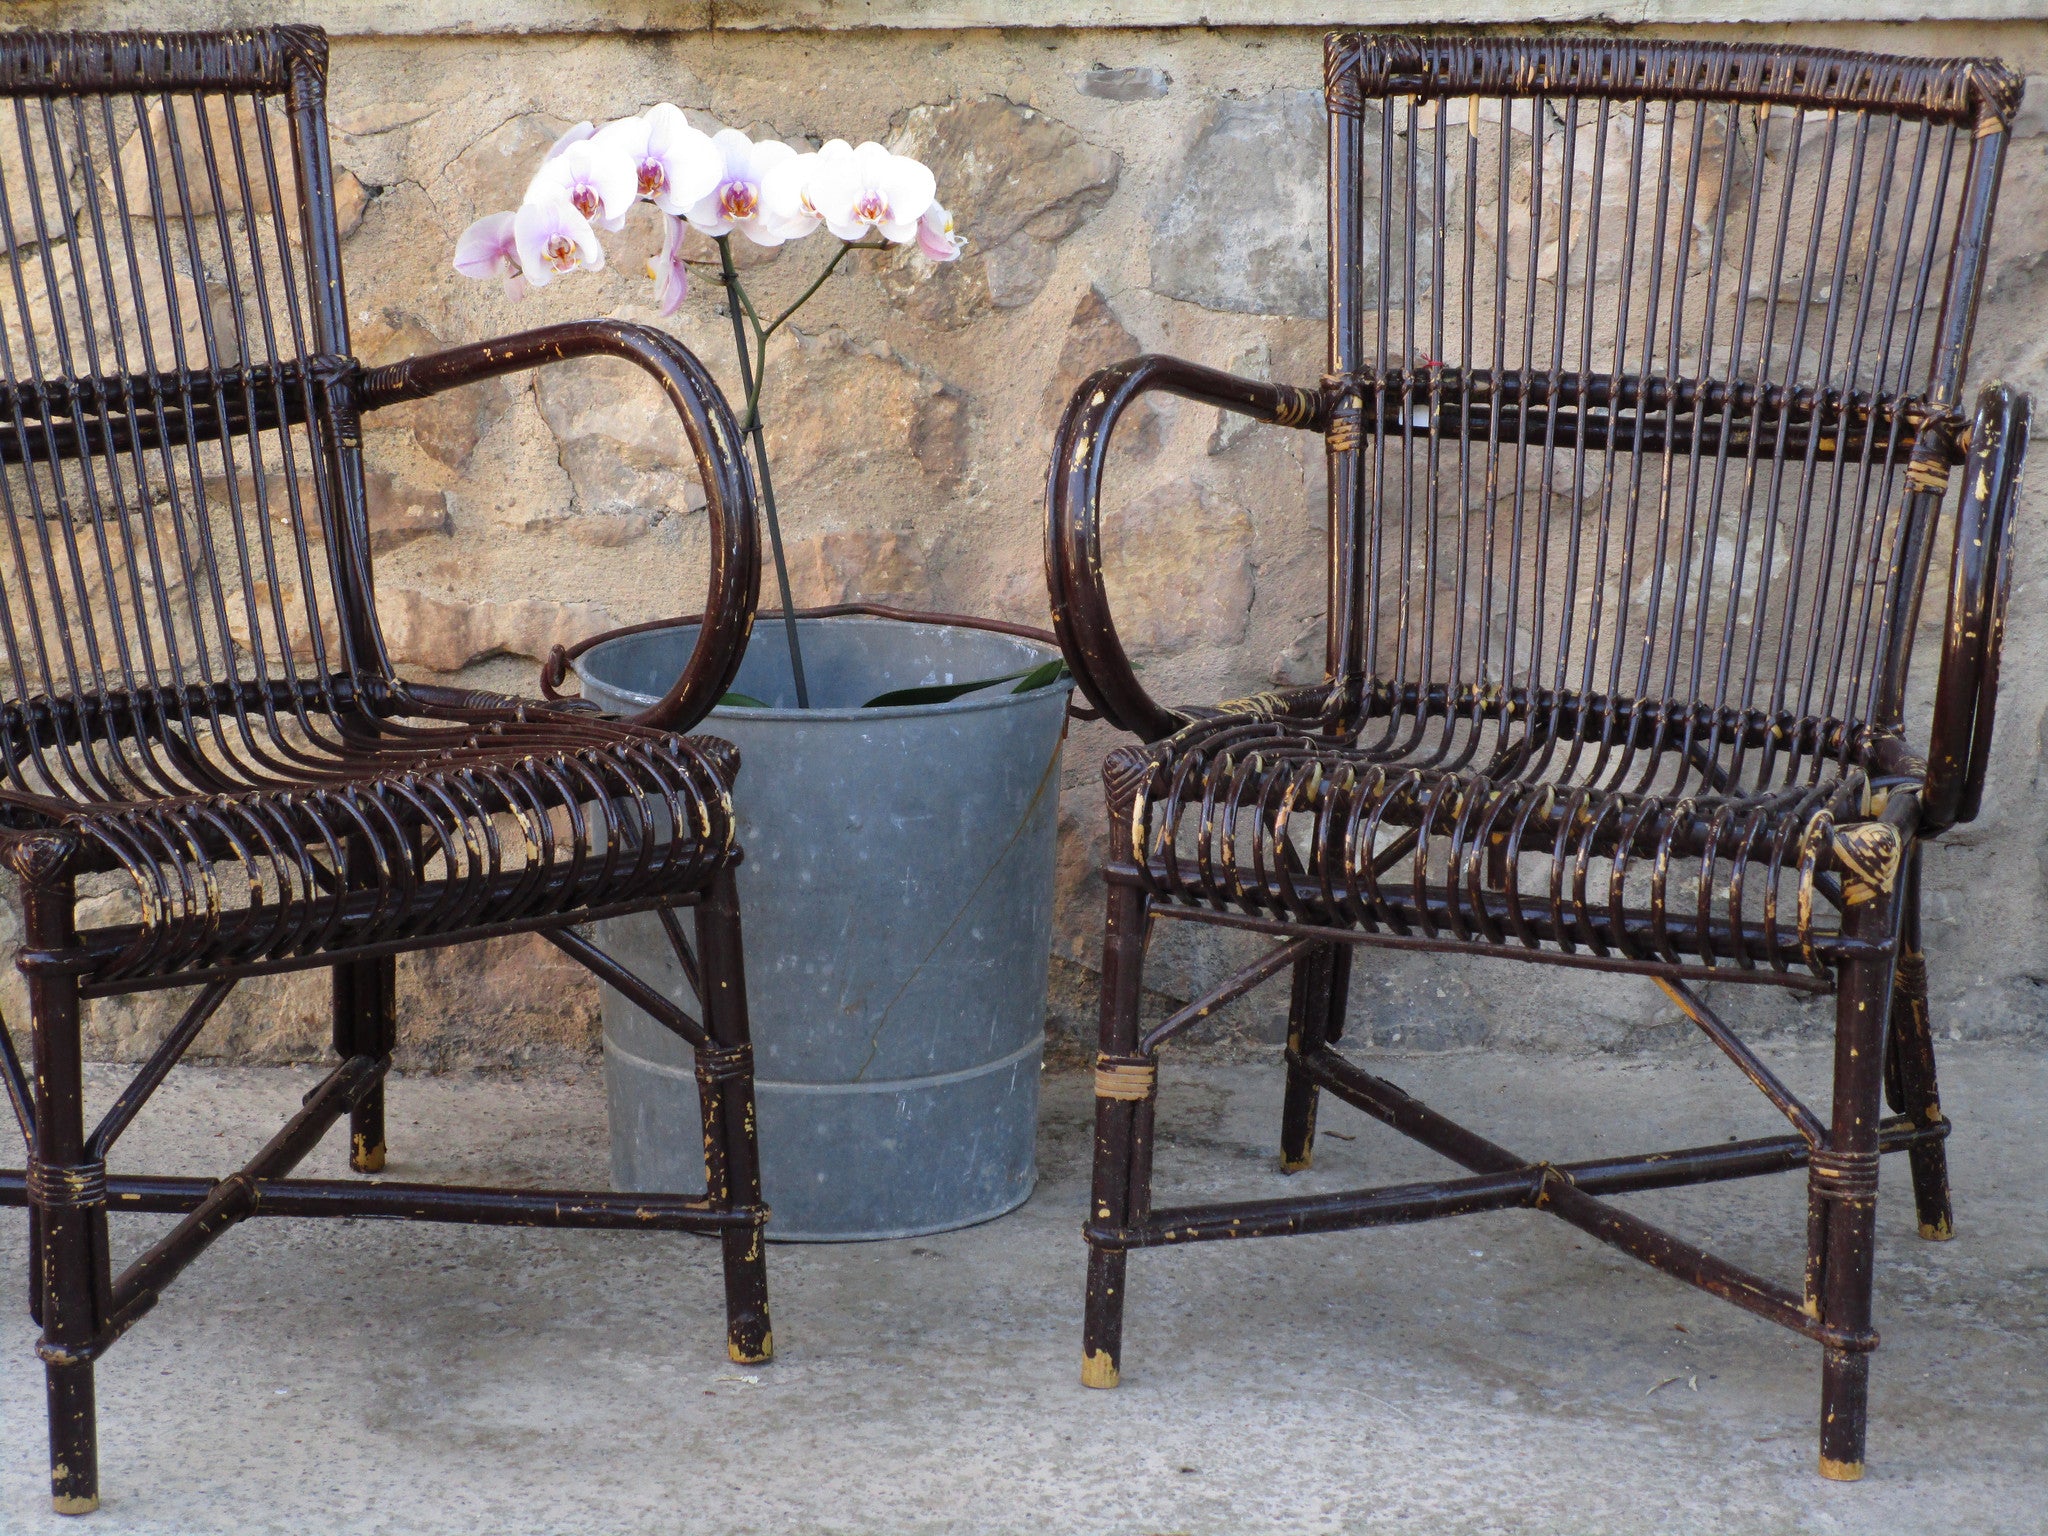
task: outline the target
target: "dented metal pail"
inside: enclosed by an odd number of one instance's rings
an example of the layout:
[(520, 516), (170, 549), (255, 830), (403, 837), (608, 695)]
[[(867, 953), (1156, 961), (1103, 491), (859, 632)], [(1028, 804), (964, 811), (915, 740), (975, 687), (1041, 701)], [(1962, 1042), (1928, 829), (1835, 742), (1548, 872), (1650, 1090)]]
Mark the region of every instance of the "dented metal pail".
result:
[[(1037, 641), (969, 626), (850, 615), (798, 621), (812, 709), (796, 710), (783, 625), (759, 623), (733, 688), (772, 707), (719, 707), (700, 729), (736, 743), (743, 761), (733, 799), (744, 859), (738, 872), (769, 1238), (796, 1241), (875, 1239), (937, 1232), (989, 1219), (1020, 1205), (1032, 1191), (1061, 755), (1069, 681), (1018, 695), (1008, 683), (948, 703), (864, 710), (862, 701), (892, 689), (1022, 672), (1058, 655)], [(602, 1013), (614, 1183), (621, 1189), (689, 1191), (703, 1187), (701, 1124), (688, 1045), (606, 988)], [(693, 625), (622, 634), (593, 644), (573, 662), (586, 698), (620, 714), (648, 708), (678, 675), (696, 637)], [(602, 945), (694, 1012), (697, 1005), (652, 913), (598, 924)]]

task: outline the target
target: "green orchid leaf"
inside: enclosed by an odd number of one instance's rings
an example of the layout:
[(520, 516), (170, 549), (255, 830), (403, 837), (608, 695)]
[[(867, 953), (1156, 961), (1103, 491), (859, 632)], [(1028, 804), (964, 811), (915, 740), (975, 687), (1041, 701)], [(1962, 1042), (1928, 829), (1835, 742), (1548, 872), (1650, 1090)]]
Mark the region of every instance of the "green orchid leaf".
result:
[(970, 693), (1031, 675), (1020, 671), (994, 677), (955, 683), (924, 685), (889, 691), (869, 699), (862, 708), (892, 707), (949, 702)]
[(864, 708), (893, 707), (950, 702), (965, 695), (1008, 682), (1016, 683), (1012, 693), (1024, 693), (1050, 686), (1070, 674), (1063, 659), (1055, 659), (1032, 669), (972, 681), (918, 686), (889, 691), (865, 701)]
[(766, 702), (750, 695), (734, 691), (723, 693), (717, 702), (720, 707), (766, 708), (774, 707)]
[(1063, 658), (1056, 658), (1027, 673), (1011, 692), (1020, 694), (1033, 691), (1055, 684), (1070, 674)]

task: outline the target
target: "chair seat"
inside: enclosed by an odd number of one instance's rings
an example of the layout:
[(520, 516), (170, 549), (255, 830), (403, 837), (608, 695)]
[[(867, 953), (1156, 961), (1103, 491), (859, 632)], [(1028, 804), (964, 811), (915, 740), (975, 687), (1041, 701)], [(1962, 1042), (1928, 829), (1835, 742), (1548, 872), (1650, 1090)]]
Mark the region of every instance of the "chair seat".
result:
[(740, 764), (732, 744), (503, 700), (480, 701), (469, 719), (421, 724), (345, 719), (341, 740), (284, 765), (304, 772), (304, 782), (88, 806), (50, 818), (82, 839), (79, 868), (126, 873), (81, 892), (81, 919), (108, 917), (79, 934), (93, 982), (261, 966), (374, 946), (401, 947), (597, 907), (610, 910), (702, 890), (732, 856), (730, 787)]
[[(1860, 875), (1874, 858), (1878, 883), (1889, 889), (1897, 838), (1880, 820), (1893, 784), (1858, 762), (1804, 756), (1791, 783), (1729, 784), (1730, 742), (1720, 751), (1647, 750), (1555, 739), (1510, 720), (1475, 733), (1472, 720), (1373, 717), (1340, 731), (1318, 721), (1324, 690), (1310, 689), (1181, 714), (1192, 721), (1172, 737), (1112, 753), (1104, 768), (1116, 862), (1158, 899), (1262, 928), (1325, 928), (1388, 935), (1392, 942), (1639, 962), (1827, 975), (1845, 951), (1840, 931), (1843, 874)], [(1595, 718), (1566, 697), (1559, 714)]]

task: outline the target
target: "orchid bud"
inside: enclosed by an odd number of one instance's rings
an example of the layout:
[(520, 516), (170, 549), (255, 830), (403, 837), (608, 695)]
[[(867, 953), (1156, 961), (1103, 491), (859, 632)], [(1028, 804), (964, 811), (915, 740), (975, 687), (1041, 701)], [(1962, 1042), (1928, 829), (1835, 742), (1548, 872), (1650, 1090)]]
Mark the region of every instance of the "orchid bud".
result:
[(918, 224), (916, 240), (920, 250), (933, 262), (948, 262), (957, 258), (965, 244), (964, 238), (955, 233), (953, 216), (935, 200), (927, 209)]

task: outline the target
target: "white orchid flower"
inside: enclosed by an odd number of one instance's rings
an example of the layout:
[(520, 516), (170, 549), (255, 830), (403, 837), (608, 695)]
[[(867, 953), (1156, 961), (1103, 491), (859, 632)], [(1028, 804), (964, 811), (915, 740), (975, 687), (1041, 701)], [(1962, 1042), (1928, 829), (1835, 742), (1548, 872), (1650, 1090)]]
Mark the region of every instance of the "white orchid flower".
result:
[(597, 133), (595, 142), (601, 151), (619, 155), (634, 169), (637, 197), (653, 202), (664, 214), (679, 216), (716, 189), (725, 164), (708, 135), (688, 124), (682, 111), (669, 103), (659, 103), (640, 116), (613, 122)]
[(763, 181), (762, 196), (767, 219), (788, 241), (813, 233), (824, 221), (812, 195), (814, 182), (822, 175), (834, 175), (834, 166), (854, 155), (853, 147), (841, 138), (827, 141), (817, 152), (801, 154), (775, 165)]
[(966, 242), (955, 232), (953, 216), (940, 204), (934, 200), (919, 221), (916, 238), (920, 250), (933, 262), (948, 262), (957, 258)]
[(594, 138), (570, 143), (546, 159), (528, 186), (523, 202), (530, 203), (560, 201), (568, 204), (586, 220), (609, 231), (621, 229), (636, 197), (636, 167), (620, 152)]
[(605, 256), (591, 223), (566, 199), (549, 199), (524, 203), (513, 217), (513, 232), (517, 259), (526, 283), (535, 288), (546, 286), (556, 276), (581, 270), (598, 271), (605, 266)]
[(777, 166), (798, 158), (795, 150), (777, 140), (754, 142), (736, 130), (722, 129), (710, 142), (720, 158), (720, 171), (713, 189), (688, 209), (684, 217), (706, 236), (719, 237), (738, 230), (759, 246), (779, 246), (786, 238), (767, 217), (763, 202), (763, 181)]
[(573, 144), (591, 139), (597, 131), (593, 122), (587, 120), (577, 124), (566, 130), (555, 140), (543, 158), (543, 162), (555, 159)]
[(918, 160), (893, 154), (877, 142), (858, 145), (851, 155), (820, 166), (812, 184), (812, 199), (831, 234), (847, 242), (859, 241), (874, 231), (893, 244), (915, 239), (919, 222), (934, 200), (937, 186), (932, 172)]
[(528, 286), (517, 252), (514, 230), (515, 215), (511, 211), (487, 216), (470, 225), (458, 239), (454, 255), (454, 268), (463, 275), (478, 280), (502, 278), (507, 298), (517, 301), (524, 296)]
[(656, 286), (657, 313), (664, 317), (673, 314), (682, 304), (688, 292), (688, 277), (683, 251), (684, 240), (689, 228), (685, 220), (673, 215), (664, 215), (665, 232), (661, 252), (648, 261), (648, 272)]

